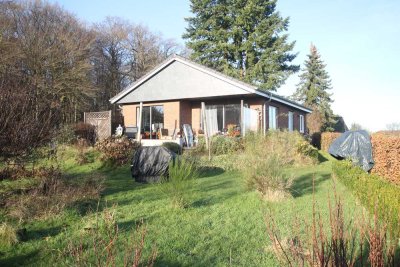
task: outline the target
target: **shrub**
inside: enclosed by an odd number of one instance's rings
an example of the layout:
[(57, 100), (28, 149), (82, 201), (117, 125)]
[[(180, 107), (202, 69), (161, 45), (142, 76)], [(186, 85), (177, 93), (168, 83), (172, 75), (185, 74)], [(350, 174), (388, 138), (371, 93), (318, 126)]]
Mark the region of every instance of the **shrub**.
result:
[(399, 219), (400, 209), (400, 187), (387, 181), (376, 175), (366, 173), (359, 167), (353, 166), (351, 162), (347, 161), (335, 161), (332, 166), (335, 177), (339, 180), (350, 190), (351, 190), (364, 206), (372, 213), (374, 212), (376, 206), (378, 217), (383, 220), (389, 220), (392, 227), (398, 231), (400, 231)]
[(140, 143), (128, 139), (128, 138), (124, 136), (119, 138), (115, 137), (111, 137), (103, 140), (95, 144), (96, 149), (100, 151), (102, 155), (100, 159), (107, 165), (114, 166), (121, 166), (127, 164), (132, 158), (136, 150), (140, 147)]
[(180, 157), (170, 162), (168, 172), (168, 176), (162, 177), (160, 187), (162, 192), (168, 196), (171, 200), (173, 207), (182, 208), (187, 207), (190, 203), (191, 190), (193, 189), (195, 179), (198, 177), (198, 172), (197, 167), (195, 161), (191, 160), (187, 158)]
[(88, 143), (89, 144), (94, 144), (96, 140), (96, 133), (95, 128), (93, 125), (81, 122), (80, 122), (74, 125), (74, 133), (77, 139), (82, 138), (80, 139), (85, 139)]
[(314, 148), (305, 141), (304, 137), (297, 132), (279, 131), (269, 131), (265, 137), (261, 134), (248, 134), (244, 139), (244, 145), (246, 153), (253, 153), (258, 155), (262, 158), (267, 154), (272, 152), (278, 156), (282, 165), (284, 166), (299, 165), (304, 165), (314, 163), (317, 156)]
[(172, 142), (166, 142), (162, 144), (162, 146), (167, 148), (173, 152), (179, 155), (181, 154), (182, 150), (181, 146), (179, 144)]
[(248, 188), (255, 189), (260, 192), (263, 197), (272, 200), (279, 200), (289, 195), (289, 190), (293, 179), (284, 172), (285, 167), (296, 165), (305, 165), (315, 163), (318, 156), (316, 149), (311, 146), (298, 132), (276, 131), (271, 131), (265, 136), (261, 134), (252, 133), (247, 135), (244, 139), (244, 153), (235, 159), (235, 163), (242, 171)]
[(64, 125), (63, 125), (59, 128), (55, 137), (55, 141), (60, 144), (71, 144), (75, 142), (76, 140), (75, 131), (75, 127), (77, 126), (70, 124), (66, 124)]
[(18, 238), (16, 229), (10, 225), (4, 222), (0, 225), (0, 248), (8, 248), (17, 243), (18, 243)]
[(298, 151), (299, 153), (308, 157), (312, 159), (316, 162), (318, 159), (318, 149), (311, 145), (309, 142), (305, 141), (302, 141), (298, 143)]
[(341, 135), (341, 133), (335, 132), (323, 132), (321, 135), (321, 150), (328, 152), (328, 150), (333, 141)]
[(318, 149), (321, 149), (321, 134), (320, 132), (316, 132), (311, 134), (311, 144)]
[[(242, 149), (243, 148), (241, 138), (236, 137), (224, 136), (213, 136), (210, 141), (211, 153), (213, 155), (220, 155), (233, 153), (238, 151)], [(205, 138), (199, 138), (199, 141), (196, 148), (196, 151), (202, 153), (207, 152), (206, 147)]]
[(244, 168), (243, 173), (246, 183), (249, 189), (255, 189), (261, 193), (262, 197), (268, 200), (273, 201), (281, 200), (290, 195), (289, 190), (292, 184), (293, 178), (285, 174), (283, 170), (283, 166), (278, 155), (273, 152), (266, 157), (261, 160), (255, 158), (254, 157), (252, 161), (250, 157), (248, 157), (247, 166)]

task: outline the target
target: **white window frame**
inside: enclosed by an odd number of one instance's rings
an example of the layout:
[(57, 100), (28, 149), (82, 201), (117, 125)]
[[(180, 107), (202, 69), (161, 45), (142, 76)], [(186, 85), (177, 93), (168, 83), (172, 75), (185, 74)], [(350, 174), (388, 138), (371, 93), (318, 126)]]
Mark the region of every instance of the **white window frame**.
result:
[(299, 131), (300, 133), (304, 133), (304, 115), (300, 115), (299, 118)]
[(272, 130), (276, 130), (278, 125), (277, 115), (278, 111), (278, 108), (273, 106), (269, 106), (269, 129)]
[(292, 132), (294, 129), (294, 113), (291, 111), (289, 111), (288, 114), (288, 128), (289, 132)]

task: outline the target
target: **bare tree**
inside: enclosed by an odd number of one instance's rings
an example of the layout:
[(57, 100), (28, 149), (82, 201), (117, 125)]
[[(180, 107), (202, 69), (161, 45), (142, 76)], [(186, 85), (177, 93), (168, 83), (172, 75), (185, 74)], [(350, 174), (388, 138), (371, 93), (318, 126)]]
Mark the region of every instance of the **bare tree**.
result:
[(96, 41), (93, 47), (92, 60), (93, 68), (92, 73), (94, 83), (97, 89), (96, 94), (96, 98), (95, 109), (107, 109), (112, 108), (108, 100), (122, 90), (129, 82), (128, 76), (130, 72), (129, 57), (129, 52), (127, 48), (127, 41), (129, 30), (128, 22), (118, 18), (108, 17), (101, 23), (95, 25), (94, 29), (96, 32)]
[(20, 58), (20, 71), (34, 92), (35, 109), (36, 119), (44, 98), (60, 106), (62, 113), (62, 120), (67, 122), (76, 121), (78, 112), (84, 109), (86, 105), (86, 100), (91, 94), (92, 89), (88, 74), (90, 69), (89, 58), (90, 46), (94, 35), (84, 28), (74, 16), (57, 6), (37, 1), (24, 3), (9, 12), (13, 22), (14, 34), (17, 40), (18, 51)]
[(9, 157), (22, 155), (28, 153), (32, 148), (42, 145), (49, 140), (53, 131), (60, 123), (76, 121), (80, 111), (84, 110), (93, 88), (88, 75), (91, 67), (88, 59), (93, 34), (82, 26), (75, 17), (56, 6), (37, 1), (24, 3), (16, 2), (1, 2), (0, 7), (0, 103), (1, 108), (0, 121), (0, 155)]
[(97, 33), (96, 41), (93, 48), (92, 60), (93, 66), (93, 79), (97, 89), (96, 108), (101, 109), (105, 109), (116, 108), (109, 103), (109, 99), (114, 96), (130, 83), (137, 80), (148, 72), (171, 54), (178, 53), (181, 49), (177, 43), (171, 39), (164, 40), (159, 34), (154, 34), (146, 26), (132, 24), (127, 21), (114, 17), (108, 17), (101, 23), (94, 26)]

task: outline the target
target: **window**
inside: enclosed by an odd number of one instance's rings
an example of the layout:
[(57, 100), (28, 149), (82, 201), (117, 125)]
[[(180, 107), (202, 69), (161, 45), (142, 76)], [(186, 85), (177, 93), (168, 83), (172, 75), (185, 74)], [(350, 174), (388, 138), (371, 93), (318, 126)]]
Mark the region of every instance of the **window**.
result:
[(269, 106), (269, 129), (277, 129), (277, 108), (272, 106)]
[(291, 133), (293, 130), (293, 112), (289, 111), (288, 116), (288, 129)]
[(299, 128), (300, 133), (304, 133), (304, 116), (302, 115), (300, 115), (299, 119), (300, 117), (300, 130)]
[(236, 126), (240, 125), (241, 109), (240, 104), (230, 104), (224, 106), (225, 111), (224, 114), (225, 114), (224, 121), (224, 128), (228, 128), (229, 125), (234, 125)]
[[(206, 105), (206, 109), (209, 110), (215, 110), (216, 112), (216, 118), (218, 127), (218, 131), (222, 131), (223, 129), (228, 127), (228, 125), (240, 125), (241, 109), (240, 104), (228, 104), (224, 105)], [(202, 116), (201, 119), (202, 121)]]
[[(164, 109), (162, 105), (158, 105), (160, 106), (144, 106), (142, 112), (141, 132), (146, 133), (146, 132), (150, 133), (150, 132), (154, 133), (163, 128), (164, 126)], [(139, 126), (140, 111), (140, 107), (137, 107), (136, 110), (137, 121), (137, 126)], [(150, 139), (153, 135), (149, 135)]]

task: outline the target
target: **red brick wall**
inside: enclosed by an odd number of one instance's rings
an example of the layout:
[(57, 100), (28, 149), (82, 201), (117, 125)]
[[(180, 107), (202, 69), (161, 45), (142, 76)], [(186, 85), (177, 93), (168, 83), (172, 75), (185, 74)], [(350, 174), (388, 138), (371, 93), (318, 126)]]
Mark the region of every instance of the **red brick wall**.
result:
[(190, 102), (186, 101), (180, 101), (180, 120), (181, 126), (184, 124), (192, 124), (192, 107)]

